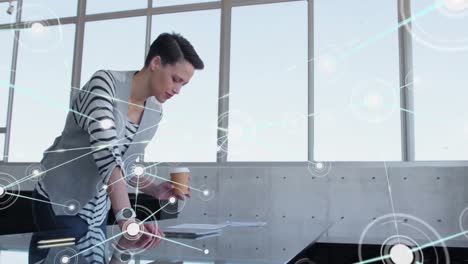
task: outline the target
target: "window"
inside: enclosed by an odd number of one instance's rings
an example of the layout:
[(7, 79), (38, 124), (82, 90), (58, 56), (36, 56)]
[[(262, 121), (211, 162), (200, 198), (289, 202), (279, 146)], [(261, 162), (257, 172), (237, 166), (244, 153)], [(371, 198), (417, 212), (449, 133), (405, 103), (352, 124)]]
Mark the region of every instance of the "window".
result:
[(181, 34), (190, 41), (205, 64), (205, 70), (197, 70), (189, 83), (181, 89), (180, 94), (167, 101), (163, 106), (164, 110), (163, 120), (155, 137), (146, 149), (145, 160), (149, 161), (170, 162), (216, 162), (217, 113), (218, 109), (219, 64), (220, 10), (201, 11), (153, 16), (152, 33), (152, 40), (155, 40), (160, 33), (173, 31)]
[(110, 12), (122, 11), (138, 9), (147, 8), (148, 4), (148, 0), (109, 0), (105, 1), (101, 0), (88, 0), (86, 3), (87, 14), (92, 14)]
[(4, 148), (5, 138), (5, 134), (0, 134), (0, 161), (4, 161)]
[(67, 25), (63, 26), (39, 27), (32, 30), (21, 31), (20, 44), (18, 53), (17, 74), (15, 88), (9, 157), (10, 162), (38, 162), (42, 157), (43, 151), (52, 144), (53, 140), (62, 132), (69, 107), (72, 59), (75, 29), (74, 25)]
[(398, 34), (397, 30), (387, 33), (388, 29), (397, 27), (397, 2), (389, 0), (382, 1), (364, 0), (358, 5), (351, 1), (315, 1), (314, 12), (315, 48), (313, 61), (315, 74), (314, 75), (314, 159), (325, 161), (358, 161), (401, 160), (401, 136), (399, 88), (399, 59)]
[(102, 69), (113, 70), (138, 70), (142, 68), (144, 64), (145, 52), (145, 41), (146, 17), (129, 18), (91, 22), (86, 23), (85, 29), (81, 81), (81, 86), (83, 86), (95, 72)]
[[(414, 67), (413, 74), (415, 106), (415, 152), (417, 160), (468, 160), (468, 122), (466, 115), (468, 108), (466, 101), (468, 97), (466, 70), (468, 63), (468, 29), (467, 25), (468, 21), (468, 11), (464, 1), (447, 1), (445, 4), (412, 22), (413, 50), (413, 59)], [(412, 1), (412, 16), (434, 4), (434, 2), (426, 0)]]
[(13, 47), (14, 31), (0, 31), (0, 39), (3, 41), (0, 41), (0, 58), (2, 58), (0, 61), (0, 127), (5, 127), (6, 125), (7, 108), (8, 104), (9, 90), (11, 67), (11, 63)]
[(308, 87), (307, 78), (307, 1), (240, 7), (233, 8), (232, 12), (230, 86), (230, 101), (228, 137), (228, 161), (307, 161), (307, 121), (308, 117), (307, 102)]
[(0, 3), (0, 25), (3, 24), (7, 24), (14, 23), (16, 20), (17, 2), (13, 2), (12, 4), (14, 7), (12, 10), (12, 14), (7, 14), (7, 11), (9, 7), (9, 3), (7, 2), (3, 2), (5, 3)]
[(77, 15), (77, 0), (69, 0), (65, 1), (61, 0), (28, 0), (23, 2), (21, 21), (37, 21), (49, 19), (56, 19), (62, 17), (71, 17)]
[(215, 2), (219, 2), (219, 0), (154, 0), (153, 2), (153, 6), (156, 7), (167, 6), (176, 5), (191, 4), (198, 3)]

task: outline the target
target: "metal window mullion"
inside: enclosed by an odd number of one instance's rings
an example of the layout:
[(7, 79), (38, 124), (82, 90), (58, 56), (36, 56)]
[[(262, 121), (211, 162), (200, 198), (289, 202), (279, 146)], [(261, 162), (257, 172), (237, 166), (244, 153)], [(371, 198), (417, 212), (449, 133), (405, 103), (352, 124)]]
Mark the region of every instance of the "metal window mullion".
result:
[(151, 10), (153, 3), (153, 1), (152, 0), (148, 0), (148, 7), (146, 17), (147, 15), (146, 28), (146, 35), (145, 44), (144, 59), (146, 59), (146, 55), (148, 54), (150, 48), (151, 42), (152, 21), (152, 17)]
[[(14, 38), (13, 49), (11, 66), (10, 79), (9, 97), (8, 101), (7, 116), (6, 129), (4, 146), (3, 161), (6, 163), (9, 159), (9, 150), (11, 134), (12, 115), (14, 95), (14, 87), (16, 80), (16, 72), (18, 55), (19, 43), (19, 37), (20, 31), (15, 29)], [(23, 0), (18, 0), (17, 5), (16, 24), (21, 20), (22, 8)]]
[(233, 6), (231, 7), (249, 6), (254, 5), (273, 4), (283, 3), (288, 2), (292, 2), (305, 1), (303, 0), (234, 0), (231, 5)]
[[(145, 61), (150, 48), (151, 41), (152, 21), (152, 17), (151, 10), (153, 3), (153, 1), (152, 0), (148, 0), (147, 16), (146, 25), (145, 47), (144, 52), (144, 56), (143, 61)], [(146, 159), (146, 152), (143, 152), (142, 157), (144, 162)]]
[(230, 1), (226, 0), (222, 0), (221, 13), (220, 51), (219, 83), (218, 111), (217, 148), (217, 163), (227, 163), (228, 143), (228, 132), (229, 107), (230, 61), (231, 28), (231, 21), (232, 7)]
[(84, 19), (86, 11), (86, 0), (78, 0), (77, 15), (76, 27), (75, 32), (75, 40), (72, 71), (72, 78), (71, 82), (72, 88), (70, 92), (70, 106), (71, 104), (71, 100), (75, 92), (75, 88), (79, 89), (81, 84), (82, 57), (84, 45), (84, 34), (85, 26)]
[[(87, 15), (85, 14), (84, 18), (86, 22), (133, 17), (144, 16), (149, 12), (152, 15), (176, 13), (209, 10), (214, 9), (218, 9), (222, 6), (217, 0), (212, 2), (178, 5), (158, 7), (149, 6), (144, 9), (126, 10), (122, 11), (108, 12)], [(230, 1), (231, 8), (236, 7), (253, 5), (274, 4), (288, 2), (305, 1), (303, 0), (249, 0), (247, 1)], [(61, 17), (59, 23), (57, 19), (53, 19), (39, 20), (49, 26), (61, 24), (61, 25), (68, 24), (77, 23), (77, 17)], [(26, 22), (19, 22), (13, 24), (4, 24), (0, 25), (0, 28), (6, 28), (10, 29), (14, 26), (21, 27), (29, 27), (32, 21)]]
[(308, 10), (307, 14), (308, 18), (307, 20), (308, 26), (307, 25), (308, 31), (308, 80), (308, 113), (307, 117), (308, 123), (308, 161), (314, 161), (314, 116), (316, 116), (311, 113), (314, 113), (314, 59), (313, 61), (314, 55), (314, 0), (308, 0)]
[(85, 18), (86, 22), (95, 21), (124, 18), (144, 16), (148, 15), (148, 13), (151, 15), (178, 13), (187, 12), (200, 11), (214, 9), (219, 9), (221, 5), (217, 2), (211, 2), (207, 3), (202, 3), (182, 5), (171, 6), (163, 7), (154, 7), (150, 6), (143, 9), (139, 9), (119, 11), (103, 13), (93, 14), (87, 15)]
[[(413, 76), (412, 38), (408, 28), (411, 28), (411, 21), (404, 26), (400, 27), (398, 31), (399, 37), (399, 49), (400, 81), (400, 107), (402, 108), (401, 113), (401, 141), (402, 161), (415, 161), (415, 146), (414, 101)], [(398, 22), (400, 23), (411, 17), (410, 0), (398, 0)]]
[(0, 29), (9, 29), (9, 30), (30, 28), (34, 24), (32, 23), (36, 21), (48, 26), (48, 27), (53, 26), (72, 24), (76, 23), (77, 18), (75, 17), (63, 17), (65, 18), (53, 19), (38, 20), (30, 21), (18, 21), (14, 23), (6, 24), (2, 24), (0, 25)]

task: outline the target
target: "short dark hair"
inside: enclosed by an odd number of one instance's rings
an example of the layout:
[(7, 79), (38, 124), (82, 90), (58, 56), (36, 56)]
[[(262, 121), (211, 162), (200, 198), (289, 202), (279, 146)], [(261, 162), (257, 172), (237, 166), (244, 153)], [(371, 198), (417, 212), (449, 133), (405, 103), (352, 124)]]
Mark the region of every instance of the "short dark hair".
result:
[(177, 33), (161, 33), (157, 38), (151, 45), (147, 56), (145, 60), (145, 68), (149, 65), (152, 59), (157, 56), (160, 56), (163, 65), (170, 64), (172, 65), (185, 59), (187, 61), (192, 64), (195, 69), (200, 70), (204, 68), (204, 63), (198, 55), (191, 43), (181, 35)]

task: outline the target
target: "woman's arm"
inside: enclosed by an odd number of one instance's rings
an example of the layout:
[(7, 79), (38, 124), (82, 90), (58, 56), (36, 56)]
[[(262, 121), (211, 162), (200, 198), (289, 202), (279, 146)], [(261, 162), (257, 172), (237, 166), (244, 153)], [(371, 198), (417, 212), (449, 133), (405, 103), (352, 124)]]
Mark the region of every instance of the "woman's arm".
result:
[(128, 180), (129, 185), (148, 195), (155, 197), (155, 195), (157, 195), (155, 191), (157, 188), (158, 184), (155, 183), (150, 179), (146, 176), (135, 176)]
[[(128, 195), (127, 184), (125, 180), (123, 180), (122, 170), (121, 170), (120, 166), (116, 166), (112, 172), (108, 182), (108, 186), (107, 191), (109, 195), (111, 201), (112, 209), (115, 216), (122, 208), (130, 208), (131, 204)], [(123, 226), (126, 221), (119, 221), (119, 227), (123, 232)]]
[[(185, 197), (191, 197), (191, 194), (189, 193), (184, 196), (179, 194), (173, 189), (177, 187), (177, 183), (173, 183), (169, 181), (164, 182), (159, 184), (153, 181), (146, 176), (142, 176), (140, 177), (135, 177), (131, 178), (128, 182), (132, 187), (136, 188), (140, 191), (157, 199), (162, 200), (167, 200), (171, 197), (174, 197), (180, 200), (185, 200)], [(188, 189), (190, 193), (190, 188), (190, 186)]]

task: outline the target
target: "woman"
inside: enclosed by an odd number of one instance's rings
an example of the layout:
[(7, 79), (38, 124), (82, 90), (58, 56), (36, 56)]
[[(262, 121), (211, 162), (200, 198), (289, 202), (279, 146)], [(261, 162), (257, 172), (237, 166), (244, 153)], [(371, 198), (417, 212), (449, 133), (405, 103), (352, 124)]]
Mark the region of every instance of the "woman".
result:
[[(65, 229), (71, 228), (85, 233), (89, 230), (102, 230), (95, 235), (101, 237), (106, 235), (106, 221), (107, 211), (112, 208), (122, 232), (126, 232), (129, 225), (137, 221), (135, 213), (131, 208), (126, 185), (138, 186), (141, 191), (158, 199), (166, 199), (170, 197), (185, 198), (174, 193), (174, 186), (168, 183), (156, 184), (144, 175), (135, 175), (131, 169), (155, 133), (162, 116), (162, 104), (180, 91), (183, 85), (188, 83), (196, 70), (204, 68), (204, 64), (191, 44), (182, 35), (163, 33), (152, 43), (143, 68), (139, 71), (114, 71), (102, 70), (97, 72), (72, 99), (71, 110), (68, 114), (63, 132), (45, 152), (41, 163), (44, 167), (43, 177), (36, 186), (33, 197), (39, 201), (33, 201), (33, 214), (35, 224), (38, 230)], [(141, 227), (158, 236), (164, 236), (157, 228), (145, 222)], [(142, 235), (140, 241), (146, 241), (146, 246), (160, 243)]]

